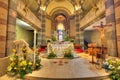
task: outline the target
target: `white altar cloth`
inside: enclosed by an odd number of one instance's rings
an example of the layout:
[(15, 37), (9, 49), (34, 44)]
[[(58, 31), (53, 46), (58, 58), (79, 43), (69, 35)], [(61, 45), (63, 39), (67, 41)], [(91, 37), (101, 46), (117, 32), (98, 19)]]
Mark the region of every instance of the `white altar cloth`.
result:
[[(71, 48), (74, 52), (74, 48), (73, 43), (67, 42), (65, 42), (61, 43), (57, 42), (52, 44), (51, 43), (52, 48), (55, 52), (57, 55), (57, 56), (62, 57), (63, 57), (64, 51), (64, 50), (70, 46), (71, 46)], [(50, 53), (50, 51), (47, 45), (47, 53)]]

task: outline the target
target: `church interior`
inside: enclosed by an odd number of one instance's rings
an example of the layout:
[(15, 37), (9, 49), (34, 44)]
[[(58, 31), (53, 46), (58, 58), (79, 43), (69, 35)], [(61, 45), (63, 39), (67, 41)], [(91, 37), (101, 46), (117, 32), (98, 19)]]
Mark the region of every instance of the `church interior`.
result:
[(120, 30), (119, 25), (120, 27), (120, 0), (0, 0), (0, 58), (0, 80), (120, 80), (120, 36)]

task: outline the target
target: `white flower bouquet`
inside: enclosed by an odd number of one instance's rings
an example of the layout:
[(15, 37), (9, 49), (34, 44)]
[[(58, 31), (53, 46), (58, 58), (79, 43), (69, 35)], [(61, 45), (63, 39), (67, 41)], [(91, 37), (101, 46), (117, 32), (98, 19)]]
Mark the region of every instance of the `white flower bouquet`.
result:
[(109, 58), (111, 59), (106, 59), (106, 60), (103, 65), (104, 68), (108, 71), (110, 71), (110, 78), (113, 80), (120, 80), (120, 59), (114, 58)]

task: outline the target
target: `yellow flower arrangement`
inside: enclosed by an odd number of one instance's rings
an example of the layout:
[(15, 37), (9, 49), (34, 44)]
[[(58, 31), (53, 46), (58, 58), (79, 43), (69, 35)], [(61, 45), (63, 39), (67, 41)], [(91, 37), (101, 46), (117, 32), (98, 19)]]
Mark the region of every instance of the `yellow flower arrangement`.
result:
[(11, 50), (14, 52), (12, 53), (17, 53), (17, 50), (15, 49)]
[(26, 66), (27, 64), (28, 63), (24, 60), (20, 62), (20, 66)]
[(65, 48), (64, 53), (64, 57), (67, 58), (73, 58), (74, 57), (73, 54), (72, 50), (72, 46), (71, 45), (67, 48)]
[(29, 62), (28, 65), (32, 65), (32, 62)]
[[(25, 74), (30, 73), (32, 73), (33, 69), (33, 58), (31, 61), (32, 55), (27, 52), (30, 52), (32, 51), (28, 51), (27, 47), (25, 46), (24, 45), (21, 49), (21, 52), (17, 54), (17, 49), (13, 49), (12, 53), (14, 53), (10, 55), (10, 64), (7, 69), (8, 72), (13, 74), (14, 75), (19, 74), (21, 79), (23, 79), (25, 75)], [(36, 56), (35, 69), (39, 69), (41, 65), (40, 62), (41, 61), (37, 55)]]
[(12, 66), (16, 65), (15, 64), (15, 62), (13, 62), (9, 65)]
[(9, 73), (12, 69), (12, 67), (10, 65), (7, 69), (8, 72), (9, 70)]
[(112, 80), (120, 80), (120, 59), (112, 58), (108, 59), (107, 58), (105, 62), (104, 62), (103, 66), (106, 70), (111, 72), (110, 75), (109, 75)]

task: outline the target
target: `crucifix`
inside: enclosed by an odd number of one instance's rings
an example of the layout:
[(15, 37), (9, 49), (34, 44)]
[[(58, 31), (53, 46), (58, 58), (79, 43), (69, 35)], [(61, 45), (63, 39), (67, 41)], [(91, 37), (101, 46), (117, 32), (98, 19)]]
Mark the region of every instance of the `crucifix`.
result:
[[(104, 49), (105, 37), (105, 31), (104, 27), (108, 27), (113, 26), (111, 24), (105, 25), (104, 26), (102, 21), (101, 24), (97, 26), (92, 26), (95, 28), (100, 32), (101, 44), (102, 44), (101, 47), (101, 53), (104, 54)], [(90, 62), (95, 63), (94, 61), (93, 55), (93, 53), (92, 56), (92, 61)], [(104, 61), (105, 57), (104, 58), (102, 57)]]
[(102, 21), (99, 27), (99, 25), (97, 26), (92, 26), (95, 28), (100, 32), (101, 43), (103, 47), (103, 45), (105, 40), (105, 31), (104, 27), (108, 27), (113, 26), (111, 24), (105, 25), (104, 26)]

